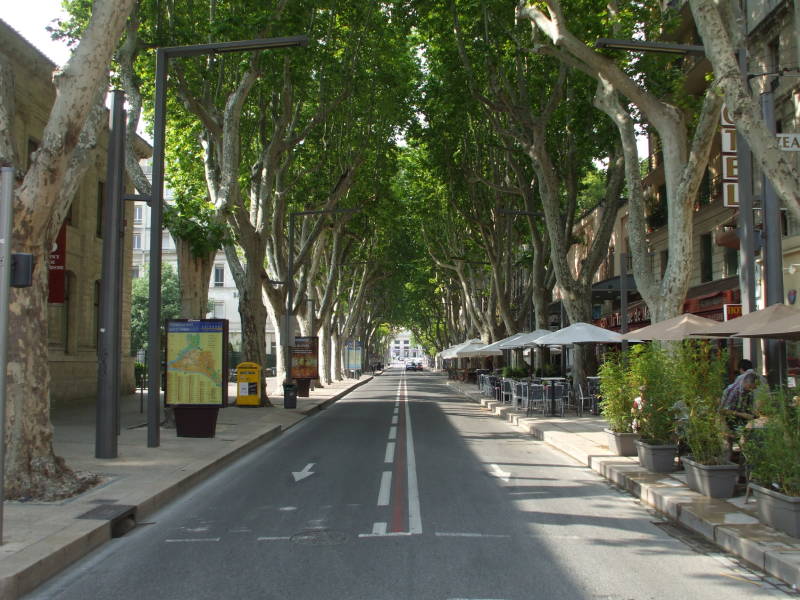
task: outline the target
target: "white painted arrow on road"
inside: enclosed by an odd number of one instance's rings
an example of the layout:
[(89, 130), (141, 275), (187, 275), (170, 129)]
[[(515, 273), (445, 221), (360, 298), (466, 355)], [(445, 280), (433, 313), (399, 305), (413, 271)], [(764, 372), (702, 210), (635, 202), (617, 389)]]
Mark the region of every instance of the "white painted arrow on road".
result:
[(302, 471), (298, 472), (292, 472), (295, 482), (300, 481), (314, 474), (311, 470), (315, 463), (308, 463)]
[(510, 478), (511, 474), (510, 472), (506, 472), (501, 469), (497, 464), (491, 464), (491, 475), (498, 478), (504, 480), (502, 481), (508, 482)]

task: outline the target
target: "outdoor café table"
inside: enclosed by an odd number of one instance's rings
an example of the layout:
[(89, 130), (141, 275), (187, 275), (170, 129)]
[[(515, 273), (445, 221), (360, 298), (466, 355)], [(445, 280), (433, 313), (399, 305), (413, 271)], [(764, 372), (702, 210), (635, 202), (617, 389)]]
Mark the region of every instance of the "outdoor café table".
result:
[(556, 412), (555, 391), (555, 383), (562, 382), (566, 382), (566, 378), (562, 377), (544, 377), (540, 379), (548, 389), (548, 393), (550, 397), (551, 405), (551, 411), (550, 416), (555, 416)]

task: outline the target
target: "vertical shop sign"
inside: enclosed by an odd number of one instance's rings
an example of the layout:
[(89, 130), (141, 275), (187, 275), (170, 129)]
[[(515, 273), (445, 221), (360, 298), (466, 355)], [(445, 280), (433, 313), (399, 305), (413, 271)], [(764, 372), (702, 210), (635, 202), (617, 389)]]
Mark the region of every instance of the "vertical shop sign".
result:
[(738, 163), (735, 124), (727, 108), (723, 106), (721, 114), (721, 148), (723, 199), (724, 206), (734, 208), (739, 206), (738, 185)]

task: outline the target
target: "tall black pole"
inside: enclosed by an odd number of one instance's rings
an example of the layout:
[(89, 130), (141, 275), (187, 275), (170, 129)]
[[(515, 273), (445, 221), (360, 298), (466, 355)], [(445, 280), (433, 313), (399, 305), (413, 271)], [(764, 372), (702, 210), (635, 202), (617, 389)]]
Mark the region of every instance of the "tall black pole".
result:
[(110, 117), (110, 129), (105, 190), (103, 202), (102, 242), (103, 254), (100, 299), (100, 320), (98, 354), (98, 382), (96, 406), (96, 445), (95, 454), (97, 458), (117, 458), (117, 446), (119, 390), (119, 380), (121, 356), (121, 295), (119, 291), (122, 252), (123, 228), (124, 137), (125, 127), (124, 92), (115, 89)]
[[(754, 222), (753, 217), (752, 178), (753, 174), (752, 163), (752, 156), (748, 143), (741, 133), (737, 128), (736, 139), (739, 207), (738, 225), (740, 244), (740, 252), (739, 256), (740, 266), (740, 292), (743, 314), (747, 314), (756, 310), (755, 295), (755, 274), (754, 265), (755, 253)], [(745, 357), (757, 364), (759, 352), (759, 341), (754, 338), (744, 338)], [(746, 79), (747, 69), (747, 56), (745, 50), (739, 50), (738, 57), (742, 76)]]
[[(628, 281), (627, 277), (628, 271), (628, 253), (621, 253), (621, 262), (619, 287), (620, 293), (620, 331), (623, 335), (628, 332)], [(628, 348), (628, 343), (625, 339), (621, 346), (622, 352), (627, 352)]]
[(285, 349), (285, 383), (289, 384), (292, 383), (292, 348), (293, 344), (292, 335), (292, 326), (291, 315), (293, 306), (294, 248), (294, 218), (299, 213), (290, 213), (289, 218), (288, 245), (288, 258), (286, 288), (287, 292), (285, 322), (285, 339), (284, 343)]
[[(763, 259), (766, 294), (766, 306), (784, 302), (781, 209), (775, 189), (767, 177), (762, 177), (762, 198), (764, 237)], [(785, 353), (785, 344), (779, 340), (767, 340), (766, 345), (768, 382), (772, 387), (783, 384)], [(775, 135), (774, 102), (771, 80), (767, 85), (767, 91), (761, 94), (762, 117), (771, 133)]]
[(158, 49), (156, 57), (156, 72), (153, 156), (152, 169), (152, 181), (150, 237), (148, 352), (148, 399), (147, 403), (148, 447), (158, 447), (160, 443), (160, 394), (161, 372), (161, 265), (162, 259), (161, 236), (163, 221), (162, 204), (163, 200), (166, 91), (168, 64), (168, 58), (164, 49)]
[[(11, 278), (11, 240), (13, 225), (13, 207), (15, 180), (15, 169), (10, 166), (1, 166), (0, 171), (0, 364), (7, 365), (9, 298)], [(7, 375), (6, 368), (1, 368), (0, 373), (0, 546), (3, 542), (4, 503), (5, 495), (5, 462), (6, 380)]]

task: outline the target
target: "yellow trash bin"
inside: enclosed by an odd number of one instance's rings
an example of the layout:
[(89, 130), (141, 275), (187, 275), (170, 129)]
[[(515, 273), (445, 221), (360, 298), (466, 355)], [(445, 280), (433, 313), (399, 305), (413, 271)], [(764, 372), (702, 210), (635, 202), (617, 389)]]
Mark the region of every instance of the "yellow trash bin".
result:
[(236, 369), (237, 379), (237, 389), (236, 406), (260, 406), (261, 402), (261, 368), (257, 363), (247, 362), (238, 364)]

